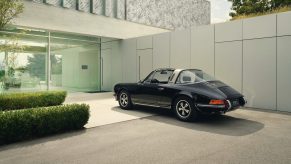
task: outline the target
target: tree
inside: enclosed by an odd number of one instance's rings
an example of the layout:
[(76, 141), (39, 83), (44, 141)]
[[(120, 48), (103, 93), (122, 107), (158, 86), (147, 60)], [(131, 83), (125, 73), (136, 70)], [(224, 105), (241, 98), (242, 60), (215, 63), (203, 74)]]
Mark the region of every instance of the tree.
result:
[(287, 6), (291, 6), (291, 0), (271, 0), (271, 8), (275, 9), (275, 8)]
[(248, 15), (253, 13), (257, 13), (264, 12), (268, 11), (270, 6), (269, 5), (269, 0), (228, 0), (232, 2), (232, 7), (231, 9), (235, 12), (231, 12), (230, 15), (232, 17), (234, 17), (240, 15)]
[[(9, 77), (9, 76), (14, 74), (14, 69), (16, 68), (13, 68), (14, 64), (13, 60), (15, 55), (14, 54), (23, 50), (23, 46), (18, 45), (18, 34), (14, 35), (5, 35), (1, 38), (5, 41), (0, 43), (0, 52), (5, 52), (5, 59), (4, 63), (5, 67), (5, 70), (1, 70), (1, 76), (0, 81), (2, 81)], [(10, 24), (13, 18), (17, 17), (20, 13), (22, 13), (24, 8), (23, 3), (19, 0), (0, 0), (0, 30), (5, 30), (8, 24)], [(8, 53), (12, 53), (9, 57)], [(5, 78), (2, 77), (5, 76)], [(4, 76), (3, 74), (4, 71)]]
[[(22, 2), (20, 1), (22, 0), (0, 0), (0, 30), (4, 30), (7, 26), (7, 25), (11, 23), (12, 19), (16, 17), (21, 13), (23, 12), (24, 7)], [(18, 36), (17, 34), (15, 35), (6, 35), (2, 36), (5, 41), (1, 46), (0, 44), (0, 52), (11, 52), (13, 53), (21, 51), (23, 49), (20, 45), (19, 47), (17, 40), (18, 40)]]
[[(45, 80), (46, 78), (45, 74), (46, 64), (45, 66), (46, 60), (46, 55), (42, 54), (33, 54), (32, 56), (28, 56), (28, 63), (26, 67), (27, 70), (31, 76), (37, 77), (41, 79), (41, 80)], [(56, 55), (52, 54), (50, 57), (51, 61), (51, 73), (54, 74), (61, 74), (62, 72), (62, 61), (60, 57), (59, 59)]]
[(11, 21), (12, 19), (16, 17), (21, 13), (23, 12), (24, 7), (22, 2), (20, 1), (22, 0), (0, 0), (0, 28), (1, 30), (5, 28)]
[(230, 8), (234, 11), (229, 14), (231, 17), (235, 17), (241, 15), (247, 15), (259, 13), (262, 13), (274, 10), (280, 7), (290, 6), (291, 4), (291, 0), (227, 0), (231, 2), (232, 2), (232, 8)]

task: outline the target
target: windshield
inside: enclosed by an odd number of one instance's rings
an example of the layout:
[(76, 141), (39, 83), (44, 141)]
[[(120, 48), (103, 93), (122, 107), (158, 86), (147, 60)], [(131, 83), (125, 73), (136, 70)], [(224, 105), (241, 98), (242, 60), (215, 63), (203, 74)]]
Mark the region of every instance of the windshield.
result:
[(209, 75), (206, 73), (200, 70), (185, 70), (181, 72), (176, 82), (178, 84), (183, 84), (196, 83), (210, 81), (215, 81), (216, 79), (210, 75)]

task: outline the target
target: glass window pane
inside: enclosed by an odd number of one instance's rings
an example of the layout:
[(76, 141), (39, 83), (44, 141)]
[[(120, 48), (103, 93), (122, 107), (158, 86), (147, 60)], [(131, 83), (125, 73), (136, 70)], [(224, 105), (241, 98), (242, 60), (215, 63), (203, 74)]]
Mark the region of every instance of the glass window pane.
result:
[(46, 79), (46, 55), (47, 39), (46, 35), (40, 35), (39, 31), (36, 31), (39, 35), (29, 34), (33, 31), (21, 31), (13, 29), (9, 31), (0, 31), (0, 42), (1, 46), (0, 53), (0, 92), (15, 92), (47, 90)]
[(69, 91), (100, 91), (100, 39), (96, 38), (66, 34), (58, 33), (51, 33), (51, 81), (51, 89), (65, 89)]

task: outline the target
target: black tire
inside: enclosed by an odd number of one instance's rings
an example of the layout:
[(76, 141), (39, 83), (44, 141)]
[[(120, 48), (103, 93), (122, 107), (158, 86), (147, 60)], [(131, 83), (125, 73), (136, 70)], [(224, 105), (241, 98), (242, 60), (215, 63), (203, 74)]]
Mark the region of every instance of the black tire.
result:
[(131, 96), (130, 95), (127, 91), (123, 90), (119, 93), (118, 98), (119, 105), (121, 109), (125, 109), (127, 110), (132, 108)]
[(198, 112), (194, 104), (193, 100), (189, 99), (191, 98), (186, 97), (182, 96), (184, 97), (178, 97), (174, 102), (172, 106), (173, 109), (178, 119), (182, 121), (194, 121), (198, 119)]

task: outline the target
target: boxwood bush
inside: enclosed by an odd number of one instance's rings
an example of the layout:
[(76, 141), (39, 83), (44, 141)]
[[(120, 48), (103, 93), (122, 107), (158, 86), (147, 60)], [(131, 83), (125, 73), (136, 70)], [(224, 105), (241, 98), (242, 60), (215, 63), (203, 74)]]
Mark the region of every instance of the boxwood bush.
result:
[(0, 94), (0, 111), (11, 110), (22, 109), (39, 107), (43, 107), (61, 105), (65, 100), (67, 93), (66, 91), (45, 91), (43, 92), (20, 93), (8, 93)]
[(84, 125), (88, 122), (89, 116), (89, 106), (84, 104), (73, 104), (69, 105), (58, 106), (37, 108), (22, 110), (4, 111), (0, 112), (0, 145), (22, 140), (38, 137), (59, 133), (68, 131), (73, 130), (82, 129)]

